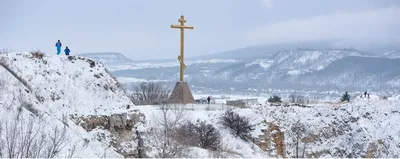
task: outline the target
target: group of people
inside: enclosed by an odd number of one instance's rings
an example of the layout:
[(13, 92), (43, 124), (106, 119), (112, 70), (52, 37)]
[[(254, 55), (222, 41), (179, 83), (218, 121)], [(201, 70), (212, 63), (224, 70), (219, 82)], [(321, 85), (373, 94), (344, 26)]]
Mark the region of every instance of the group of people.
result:
[[(367, 98), (367, 97), (370, 98), (369, 93), (368, 94), (366, 90), (364, 93), (364, 97)], [(362, 98), (363, 98), (362, 94), (361, 97)]]
[[(55, 45), (57, 49), (57, 54), (58, 56), (61, 52), (61, 50), (62, 44), (60, 40), (58, 40), (58, 41)], [(64, 48), (65, 55), (69, 55), (70, 51), (70, 50), (67, 45), (65, 49)]]

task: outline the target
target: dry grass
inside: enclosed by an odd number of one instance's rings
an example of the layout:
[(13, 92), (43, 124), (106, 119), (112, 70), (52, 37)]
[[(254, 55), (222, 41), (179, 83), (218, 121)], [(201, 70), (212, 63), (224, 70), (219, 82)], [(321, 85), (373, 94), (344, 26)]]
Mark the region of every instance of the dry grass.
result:
[(12, 50), (10, 49), (0, 49), (0, 54), (6, 54), (12, 52)]
[(39, 50), (33, 50), (35, 51), (30, 51), (30, 53), (31, 53), (33, 57), (40, 59), (42, 59), (44, 57), (44, 53)]

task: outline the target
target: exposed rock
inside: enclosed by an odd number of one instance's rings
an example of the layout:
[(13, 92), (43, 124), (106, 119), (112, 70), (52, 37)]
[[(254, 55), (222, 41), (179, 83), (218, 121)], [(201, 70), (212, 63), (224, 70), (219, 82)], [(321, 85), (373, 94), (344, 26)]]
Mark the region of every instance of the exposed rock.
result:
[(271, 123), (269, 126), (269, 129), (271, 133), (272, 138), (276, 148), (276, 152), (278, 156), (284, 157), (286, 156), (285, 152), (284, 139), (284, 133), (280, 130), (279, 126)]
[[(271, 155), (278, 157), (285, 157), (284, 137), (284, 133), (280, 130), (279, 126), (272, 123), (267, 123), (265, 120), (264, 122), (269, 125), (268, 129), (262, 130), (263, 134), (263, 135), (260, 136), (253, 142), (257, 145), (265, 152), (269, 153)], [(275, 153), (272, 152), (276, 151), (275, 152)]]
[[(137, 155), (135, 150), (136, 149), (132, 147), (138, 142), (134, 130), (135, 125), (141, 122), (143, 123), (145, 120), (144, 114), (134, 111), (131, 113), (113, 114), (110, 116), (94, 116), (92, 115), (84, 117), (85, 116), (78, 117), (71, 114), (71, 119), (75, 121), (76, 124), (81, 126), (88, 132), (93, 130), (97, 128), (108, 130), (113, 135), (108, 138), (112, 138), (111, 145), (116, 148), (117, 152), (126, 157), (133, 156)], [(107, 137), (103, 137), (104, 140)], [(145, 152), (140, 152), (143, 153)]]

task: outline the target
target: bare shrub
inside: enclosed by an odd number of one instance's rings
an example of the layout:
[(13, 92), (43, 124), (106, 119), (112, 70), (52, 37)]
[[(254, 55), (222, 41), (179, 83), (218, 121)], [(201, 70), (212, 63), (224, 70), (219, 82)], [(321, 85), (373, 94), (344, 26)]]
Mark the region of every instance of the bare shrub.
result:
[(205, 149), (214, 150), (219, 150), (221, 146), (221, 136), (219, 132), (212, 124), (208, 124), (207, 125), (205, 121), (200, 121), (198, 120), (195, 125), (191, 122), (188, 122), (178, 128), (175, 134), (176, 134), (176, 138), (177, 140), (182, 142), (183, 140), (183, 144), (185, 144), (193, 146), (197, 146)]
[(10, 49), (0, 49), (0, 54), (6, 54), (12, 52), (12, 50)]
[[(0, 123), (0, 134), (2, 133), (3, 127), (4, 124), (4, 132), (5, 140), (0, 140), (0, 157), (13, 158), (53, 158), (59, 156), (60, 151), (64, 149), (68, 142), (66, 138), (66, 127), (61, 128), (55, 127), (51, 133), (47, 133), (44, 129), (44, 125), (43, 121), (36, 117), (30, 116), (28, 120), (22, 118), (18, 118), (19, 114), (16, 114), (11, 120), (4, 123)], [(71, 151), (69, 155), (72, 156)]]
[(143, 82), (138, 85), (134, 87), (134, 92), (132, 96), (132, 101), (137, 105), (151, 105), (164, 104), (167, 100), (170, 94), (169, 90), (164, 87), (159, 83), (151, 82)]
[(290, 96), (289, 94), (289, 99), (291, 103), (304, 104), (305, 104), (309, 103), (309, 99), (306, 97), (301, 95), (295, 94), (291, 94)]
[(152, 157), (168, 158), (181, 157), (185, 157), (185, 153), (188, 146), (184, 144), (180, 143), (174, 138), (176, 131), (177, 127), (187, 121), (187, 113), (184, 105), (166, 105), (164, 104), (159, 106), (161, 114), (155, 117), (155, 126), (147, 135), (144, 139), (148, 142), (144, 142), (152, 145), (144, 147), (152, 147), (156, 148), (158, 153), (154, 156), (149, 156)]
[(31, 53), (33, 57), (40, 59), (42, 59), (44, 57), (44, 53), (39, 50), (33, 50), (35, 51), (30, 51), (30, 53)]
[(282, 102), (281, 99), (282, 98), (276, 95), (271, 96), (269, 99), (268, 97), (268, 102), (273, 103), (277, 103)]
[(89, 63), (91, 68), (95, 67), (96, 66), (96, 62), (95, 61), (91, 59), (89, 59), (85, 60)]
[(235, 135), (246, 141), (249, 139), (250, 133), (253, 129), (253, 127), (250, 123), (248, 118), (240, 116), (240, 115), (234, 112), (230, 109), (228, 109), (221, 117), (221, 121), (223, 126), (230, 128), (234, 134)]

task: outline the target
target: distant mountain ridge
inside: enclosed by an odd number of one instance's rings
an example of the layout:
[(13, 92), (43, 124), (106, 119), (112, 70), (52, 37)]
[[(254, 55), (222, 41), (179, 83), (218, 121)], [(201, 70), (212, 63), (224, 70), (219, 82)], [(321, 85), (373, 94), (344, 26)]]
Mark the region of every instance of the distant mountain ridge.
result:
[(130, 63), (134, 61), (130, 59), (123, 55), (124, 54), (113, 52), (100, 52), (98, 53), (83, 53), (79, 54), (79, 55), (86, 57), (95, 59), (100, 62), (106, 65), (113, 64)]
[[(211, 56), (199, 57), (195, 59), (186, 59), (185, 79), (198, 88), (217, 88), (221, 91), (228, 91), (234, 87), (238, 91), (244, 91), (249, 88), (270, 89), (268, 88), (285, 89), (329, 90), (364, 90), (368, 89), (375, 90), (400, 90), (400, 71), (397, 71), (400, 65), (396, 59), (397, 51), (389, 52), (386, 54), (377, 55), (351, 48), (333, 49), (322, 48), (312, 49), (301, 48), (285, 49), (272, 53), (267, 50), (262, 51), (263, 47), (251, 48), (258, 52), (253, 54), (245, 54), (241, 55), (240, 52), (250, 49), (250, 48), (236, 50), (236, 53), (229, 54), (228, 52)], [(108, 62), (108, 67), (112, 69), (114, 76), (148, 80), (177, 81), (179, 74), (179, 62), (171, 60), (160, 60), (156, 62), (138, 62), (118, 63)]]

